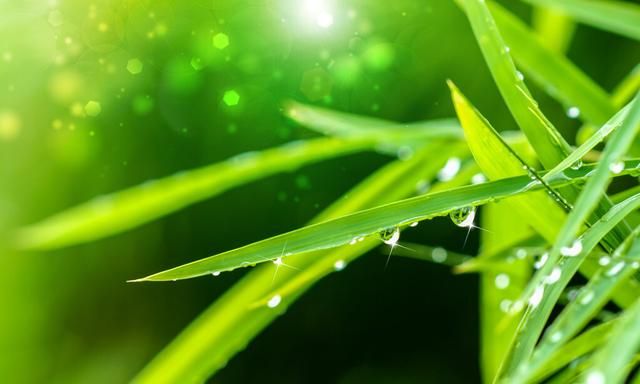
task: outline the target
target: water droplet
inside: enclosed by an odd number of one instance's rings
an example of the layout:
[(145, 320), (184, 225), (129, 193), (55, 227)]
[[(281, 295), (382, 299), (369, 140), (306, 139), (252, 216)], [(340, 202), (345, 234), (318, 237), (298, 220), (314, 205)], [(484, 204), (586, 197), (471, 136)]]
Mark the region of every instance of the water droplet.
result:
[(431, 256), (433, 261), (438, 263), (442, 263), (446, 261), (447, 257), (448, 257), (447, 252), (444, 248), (438, 247), (437, 247), (432, 250)]
[(621, 173), (624, 169), (625, 165), (624, 162), (620, 161), (616, 161), (616, 162), (610, 164), (609, 169), (613, 174), (617, 174)]
[(452, 179), (456, 176), (459, 171), (461, 167), (461, 159), (454, 157), (448, 159), (445, 165), (440, 170), (437, 175), (438, 180), (443, 181), (448, 181)]
[(579, 117), (581, 112), (579, 108), (577, 107), (573, 106), (569, 108), (568, 108), (566, 112), (567, 116), (570, 118), (574, 119)]
[(636, 269), (640, 268), (640, 262), (636, 261), (634, 261), (631, 263), (631, 267), (634, 269)]
[(477, 173), (473, 175), (471, 179), (471, 183), (475, 185), (476, 184), (481, 184), (486, 182), (487, 180), (484, 174), (482, 173)]
[(379, 236), (384, 243), (388, 245), (394, 246), (398, 241), (400, 237), (400, 231), (398, 227), (392, 227), (383, 230), (379, 232)]
[(587, 290), (589, 291), (584, 291), (584, 292), (580, 294), (579, 299), (580, 304), (585, 305), (589, 304), (593, 299), (594, 297), (594, 292), (591, 290)]
[(139, 74), (142, 72), (144, 65), (141, 60), (137, 58), (133, 58), (133, 59), (128, 60), (126, 67), (127, 71), (132, 74), (135, 75)]
[(514, 302), (513, 303), (509, 309), (509, 312), (513, 313), (517, 313), (523, 310), (524, 309), (524, 305), (523, 301), (519, 300), (518, 300)]
[(273, 264), (277, 265), (279, 266), (283, 264), (282, 257), (279, 257), (274, 260), (273, 259)]
[(549, 253), (543, 253), (543, 254), (539, 256), (538, 260), (534, 262), (534, 267), (535, 269), (539, 269), (543, 267), (547, 261), (549, 257)]
[(623, 261), (619, 261), (611, 267), (606, 273), (606, 275), (611, 277), (616, 275), (624, 268), (625, 264), (625, 262)]
[(476, 210), (475, 206), (469, 206), (451, 212), (449, 216), (454, 224), (460, 227), (472, 227), (474, 222)]
[(417, 227), (419, 224), (419, 222), (415, 221), (417, 222), (413, 222), (409, 224), (409, 227)]
[(212, 275), (215, 277), (219, 276), (221, 273), (220, 271), (215, 271), (217, 272), (213, 272)]
[(550, 274), (546, 277), (545, 282), (546, 284), (550, 285), (555, 283), (560, 279), (562, 272), (560, 267), (556, 266), (557, 267), (554, 267)]
[(571, 165), (571, 168), (575, 170), (579, 170), (583, 165), (583, 164), (582, 160), (577, 160), (576, 162)]
[(560, 251), (561, 255), (568, 257), (573, 257), (579, 255), (582, 251), (583, 248), (582, 243), (580, 239), (576, 239), (572, 244), (571, 246), (565, 246), (561, 247)]
[(529, 299), (529, 305), (534, 308), (538, 306), (542, 300), (543, 299), (544, 291), (544, 287), (543, 285), (539, 285), (534, 291), (530, 298)]
[(588, 384), (605, 384), (606, 380), (605, 376), (602, 372), (594, 370), (595, 371), (592, 371), (587, 374), (585, 383)]
[(334, 269), (335, 271), (339, 271), (343, 270), (346, 266), (346, 262), (343, 260), (337, 260), (334, 264)]
[(516, 76), (519, 81), (523, 81), (524, 80), (524, 76), (521, 71), (516, 71)]
[(556, 343), (560, 341), (562, 337), (562, 333), (560, 332), (554, 332), (554, 333), (550, 335), (549, 339), (552, 343)]
[(497, 289), (504, 289), (508, 287), (510, 282), (510, 278), (507, 274), (501, 273), (496, 276), (494, 282)]
[(522, 248), (519, 248), (516, 252), (516, 257), (519, 259), (523, 259), (527, 257), (527, 253), (526, 249)]
[(275, 295), (268, 301), (267, 306), (270, 308), (274, 308), (278, 306), (281, 302), (282, 301), (282, 297), (279, 295)]
[(351, 245), (353, 245), (357, 243), (358, 241), (358, 239), (359, 238), (355, 237), (348, 243)]
[(599, 261), (599, 265), (604, 266), (609, 265), (611, 258), (610, 257), (605, 255), (605, 256), (600, 257), (598, 263)]
[(505, 299), (501, 301), (499, 305), (500, 310), (505, 313), (508, 313), (512, 305), (512, 301), (507, 299)]

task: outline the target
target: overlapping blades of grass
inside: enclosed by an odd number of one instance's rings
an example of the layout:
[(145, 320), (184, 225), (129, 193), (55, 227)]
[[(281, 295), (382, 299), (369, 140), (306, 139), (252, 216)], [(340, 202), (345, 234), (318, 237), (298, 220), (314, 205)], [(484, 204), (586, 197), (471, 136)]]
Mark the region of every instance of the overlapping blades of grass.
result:
[(522, 0), (532, 5), (553, 8), (566, 13), (578, 21), (592, 26), (598, 28), (625, 36), (633, 39), (640, 40), (640, 6), (630, 2), (611, 0)]
[[(326, 251), (321, 251), (295, 256), (290, 259), (296, 269), (282, 267), (275, 273), (276, 266), (265, 264), (251, 271), (184, 330), (175, 340), (142, 371), (134, 381), (138, 383), (166, 383), (203, 381), (225, 365), (227, 361), (279, 315), (315, 282), (337, 269), (344, 268), (346, 264), (380, 243), (377, 239), (368, 239), (355, 244)], [(326, 221), (361, 209), (395, 200), (412, 194), (418, 181), (424, 179), (433, 179), (439, 168), (451, 156), (463, 155), (464, 147), (449, 147), (437, 145), (427, 145), (407, 161), (396, 161), (382, 168), (351, 190), (340, 200), (332, 205), (315, 218), (313, 222)], [(264, 304), (262, 299), (275, 290), (281, 301), (275, 308)], [(285, 294), (282, 289), (293, 286), (298, 288)]]
[[(241, 267), (272, 260), (284, 256), (330, 248), (351, 243), (355, 239), (375, 235), (384, 230), (397, 227), (401, 228), (412, 223), (444, 215), (461, 208), (481, 205), (492, 201), (542, 189), (542, 184), (531, 180), (529, 176), (519, 176), (481, 184), (462, 187), (403, 200), (308, 226), (239, 248), (190, 263), (137, 280), (135, 281), (165, 281), (191, 278), (217, 272), (228, 271)], [(551, 187), (560, 187), (585, 180), (594, 169), (590, 166), (585, 166), (578, 170), (566, 172), (568, 178), (552, 180)], [(639, 161), (635, 160), (627, 162), (623, 171), (617, 175), (623, 175), (634, 172)]]
[[(579, 262), (573, 262), (568, 260), (581, 260), (575, 257), (589, 251), (582, 239), (576, 239), (576, 235), (600, 200), (613, 175), (617, 172), (621, 158), (626, 152), (640, 128), (640, 97), (636, 97), (632, 104), (627, 117), (621, 127), (614, 132), (604, 151), (601, 159), (585, 186), (563, 226), (549, 254), (548, 262), (535, 274), (523, 298), (528, 299), (534, 292), (544, 290), (544, 282), (555, 268), (560, 268), (561, 278), (536, 304), (529, 307), (521, 323), (519, 338), (515, 346), (508, 369), (512, 371), (516, 369), (523, 370), (527, 367), (523, 364), (530, 356), (534, 346), (539, 337), (561, 291), (561, 287), (566, 285), (577, 269)], [(571, 249), (571, 252), (565, 251), (561, 262), (557, 263), (563, 249)], [(634, 198), (630, 198), (612, 208), (608, 215), (622, 204)]]
[(276, 148), (241, 154), (219, 163), (188, 171), (97, 198), (56, 215), (22, 230), (19, 234), (18, 242), (21, 247), (31, 249), (52, 249), (92, 241), (128, 230), (223, 192), (231, 188), (282, 172), (294, 170), (307, 164), (358, 152), (377, 149), (381, 145), (397, 147), (404, 144), (424, 143), (426, 139), (441, 137), (446, 140), (460, 135), (460, 130), (450, 123), (445, 123), (446, 127), (433, 133), (431, 124), (425, 124), (426, 129), (399, 130), (393, 129), (384, 130), (380, 128), (375, 133), (341, 138), (324, 138), (294, 142)]
[(544, 91), (564, 105), (565, 109), (578, 108), (581, 118), (594, 125), (599, 126), (606, 122), (617, 110), (605, 91), (564, 56), (546, 48), (534, 33), (518, 18), (496, 3), (490, 2), (490, 9), (506, 43), (509, 48), (509, 52), (521, 69), (538, 84)]
[[(596, 273), (579, 294), (561, 313), (547, 331), (544, 336), (527, 367), (527, 372), (523, 375), (526, 379), (532, 376), (540, 376), (539, 370), (546, 365), (550, 364), (556, 350), (564, 343), (580, 331), (598, 312), (604, 306), (615, 290), (624, 281), (632, 276), (640, 266), (640, 242), (638, 238), (640, 227), (637, 227), (632, 233), (614, 253), (611, 257), (605, 256), (601, 259), (602, 269)], [(636, 209), (640, 204), (640, 195), (628, 199), (633, 201)]]
[(631, 368), (637, 363), (636, 354), (640, 348), (640, 299), (636, 299), (635, 303), (622, 314), (617, 327), (613, 329), (609, 338), (605, 345), (600, 349), (596, 353), (592, 360), (592, 365), (586, 374), (587, 382), (608, 383), (621, 383), (625, 382), (625, 378)]

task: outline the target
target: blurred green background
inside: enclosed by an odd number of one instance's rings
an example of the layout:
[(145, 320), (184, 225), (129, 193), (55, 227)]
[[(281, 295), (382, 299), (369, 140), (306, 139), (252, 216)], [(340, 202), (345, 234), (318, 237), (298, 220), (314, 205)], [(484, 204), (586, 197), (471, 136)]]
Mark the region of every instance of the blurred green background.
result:
[[(53, 252), (16, 252), (10, 244), (14, 230), (96, 196), (184, 170), (219, 161), (237, 153), (264, 148), (316, 135), (289, 122), (282, 114), (282, 103), (289, 99), (402, 122), (454, 116), (445, 80), (452, 78), (499, 130), (516, 129), (486, 69), (465, 17), (451, 0), (341, 1), (264, 0), (108, 1), (52, 0), (2, 0), (0, 10), (0, 381), (8, 383), (125, 383), (202, 310), (246, 271), (173, 283), (132, 284), (125, 281), (297, 228), (390, 158), (370, 153), (332, 160), (247, 185), (116, 237)], [(478, 382), (477, 277), (453, 275), (444, 267), (396, 257), (385, 270), (385, 254), (375, 252), (322, 281), (224, 368), (211, 382), (228, 383), (373, 383)], [(609, 91), (640, 59), (637, 43), (580, 25), (567, 55)], [(476, 252), (477, 232), (463, 248), (465, 232), (444, 218), (420, 226), (405, 239), (468, 253)], [(545, 112), (572, 142), (579, 122), (566, 117), (563, 108), (532, 87)], [(517, 1), (504, 3), (527, 21), (532, 10)]]

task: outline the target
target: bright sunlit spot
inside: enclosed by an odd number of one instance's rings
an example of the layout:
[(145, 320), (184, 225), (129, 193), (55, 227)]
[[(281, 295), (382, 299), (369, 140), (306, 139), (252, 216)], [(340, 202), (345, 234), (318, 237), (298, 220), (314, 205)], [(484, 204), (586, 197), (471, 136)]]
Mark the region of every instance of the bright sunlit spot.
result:
[(326, 29), (332, 26), (334, 22), (334, 17), (332, 11), (326, 1), (320, 0), (302, 0), (301, 13), (306, 23), (310, 23), (322, 28)]

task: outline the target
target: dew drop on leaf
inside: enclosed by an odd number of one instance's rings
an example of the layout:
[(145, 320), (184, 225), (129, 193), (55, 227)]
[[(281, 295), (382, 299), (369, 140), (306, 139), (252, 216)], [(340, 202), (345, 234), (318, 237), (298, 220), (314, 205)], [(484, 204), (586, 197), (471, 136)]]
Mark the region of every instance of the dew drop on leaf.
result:
[(562, 256), (571, 257), (577, 256), (581, 253), (583, 248), (582, 243), (580, 239), (576, 239), (571, 245), (572, 246), (565, 246), (561, 247), (560, 252)]
[(281, 302), (282, 298), (280, 295), (275, 295), (268, 301), (267, 306), (270, 308), (274, 308), (278, 306)]
[(474, 220), (475, 218), (476, 208), (472, 206), (468, 206), (470, 207), (465, 207), (451, 212), (449, 216), (454, 224), (460, 227), (469, 227), (473, 226)]
[(390, 227), (379, 232), (379, 236), (382, 241), (386, 244), (394, 246), (398, 241), (400, 237), (400, 231), (398, 227)]

